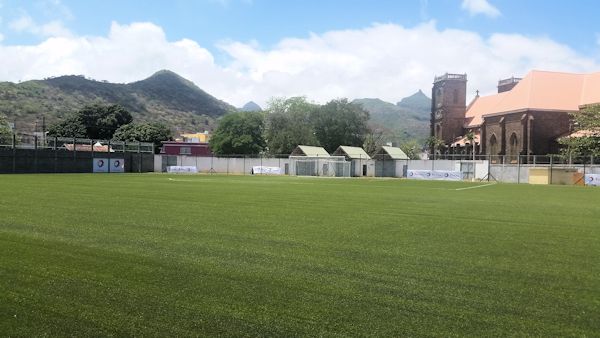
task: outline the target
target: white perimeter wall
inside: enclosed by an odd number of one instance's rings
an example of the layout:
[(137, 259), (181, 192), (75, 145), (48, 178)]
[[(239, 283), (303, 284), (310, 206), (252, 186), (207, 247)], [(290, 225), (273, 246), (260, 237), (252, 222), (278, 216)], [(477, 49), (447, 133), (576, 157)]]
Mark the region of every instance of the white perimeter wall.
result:
[(470, 163), (474, 163), (475, 167), (475, 179), (482, 179), (486, 177), (488, 173), (488, 161), (486, 160), (469, 161), (465, 160), (462, 161), (458, 160), (396, 160), (396, 176), (402, 178), (404, 166), (407, 166), (407, 170), (433, 170), (456, 171), (461, 171), (462, 163), (466, 164)]
[[(201, 173), (206, 173), (211, 172), (211, 168), (217, 173), (245, 174), (249, 174), (252, 167), (257, 166), (280, 167), (284, 171), (285, 165), (290, 163), (289, 158), (237, 158), (215, 157), (203, 157), (181, 156), (177, 156), (177, 165), (182, 166), (196, 166)], [(461, 171), (461, 163), (473, 163), (473, 161), (443, 160), (396, 160), (396, 177), (403, 177), (404, 170), (404, 166), (407, 166), (407, 170), (438, 170)], [(362, 165), (367, 163), (368, 167), (367, 176), (374, 176), (375, 172), (375, 162), (372, 160), (355, 160), (356, 165), (355, 170), (355, 176), (362, 176)], [(482, 160), (480, 161), (474, 161), (475, 165), (475, 175), (476, 179), (482, 179), (486, 177), (488, 173), (488, 161)], [(155, 172), (162, 172), (162, 155), (155, 155), (154, 164)]]
[[(252, 166), (280, 167), (283, 173), (286, 164), (289, 164), (289, 158), (236, 158), (208, 157), (177, 156), (177, 166), (193, 166), (197, 167), (199, 172), (204, 173), (208, 173), (212, 171), (218, 173), (245, 174), (250, 174)], [(162, 155), (155, 155), (154, 167), (156, 172), (162, 172)]]

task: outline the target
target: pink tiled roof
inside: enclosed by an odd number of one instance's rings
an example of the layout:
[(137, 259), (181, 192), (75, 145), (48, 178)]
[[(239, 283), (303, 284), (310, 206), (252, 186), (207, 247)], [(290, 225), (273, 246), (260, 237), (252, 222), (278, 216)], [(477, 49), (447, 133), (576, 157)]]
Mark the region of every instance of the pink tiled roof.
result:
[(578, 111), (581, 106), (600, 102), (600, 73), (582, 74), (541, 71), (534, 70), (529, 73), (510, 91), (498, 94), (476, 98), (467, 109), (465, 124), (468, 128), (482, 124), (482, 116), (517, 111), (529, 110), (566, 111), (564, 112)]
[(479, 126), (483, 122), (482, 117), (485, 114), (489, 114), (490, 111), (494, 111), (495, 108), (501, 101), (508, 92), (505, 92), (494, 95), (484, 96), (480, 96), (476, 97), (469, 107), (466, 113), (465, 127), (470, 127)]
[(567, 138), (571, 138), (588, 137), (596, 137), (600, 136), (600, 130), (586, 129), (584, 130), (578, 130), (566, 135)]
[[(451, 145), (451, 147), (462, 147), (466, 145), (470, 145), (471, 141), (466, 138), (468, 137), (464, 136), (459, 136)], [(473, 142), (474, 140), (475, 144), (479, 144), (480, 142), (480, 134), (479, 132), (475, 132)]]
[(581, 93), (580, 105), (587, 105), (600, 102), (600, 72), (590, 74), (586, 75), (584, 82), (582, 94)]
[(67, 150), (72, 151), (77, 150), (75, 151), (82, 152), (110, 152), (114, 152), (114, 150), (106, 145), (93, 145), (92, 149), (92, 145), (82, 144), (77, 144), (73, 145), (72, 143), (70, 144), (64, 144), (64, 146)]

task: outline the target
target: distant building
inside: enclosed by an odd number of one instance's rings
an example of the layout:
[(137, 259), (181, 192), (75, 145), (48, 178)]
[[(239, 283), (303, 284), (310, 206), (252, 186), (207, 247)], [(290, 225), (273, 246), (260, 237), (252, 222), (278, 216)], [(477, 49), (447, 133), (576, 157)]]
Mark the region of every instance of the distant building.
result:
[(208, 131), (203, 131), (205, 132), (193, 133), (187, 133), (181, 134), (181, 138), (179, 140), (183, 142), (194, 143), (208, 143), (210, 139), (210, 135)]
[(497, 94), (482, 96), (477, 95), (467, 106), (466, 101), (467, 74), (446, 74), (435, 78), (432, 90), (431, 135), (443, 140), (448, 147), (448, 153), (472, 153), (473, 146), (466, 135), (473, 132), (476, 154), (507, 155), (510, 161), (516, 161), (516, 156), (557, 153), (559, 149), (557, 139), (572, 131), (572, 122), (569, 114), (580, 110), (588, 105), (600, 103), (600, 73), (582, 74), (541, 71), (530, 71), (524, 78), (511, 78), (499, 81)]
[(206, 156), (212, 156), (212, 153), (210, 149), (209, 144), (205, 143), (182, 142), (170, 141), (163, 141), (160, 153), (166, 155), (176, 155), (199, 156), (199, 157)]
[(296, 156), (319, 157), (330, 157), (330, 154), (322, 147), (310, 146), (302, 145), (298, 145), (292, 152), (289, 156)]
[(350, 174), (354, 177), (369, 176), (373, 176), (374, 167), (374, 163), (369, 155), (365, 151), (362, 147), (344, 146), (340, 146), (331, 154), (334, 156), (344, 156), (346, 160), (351, 163)]

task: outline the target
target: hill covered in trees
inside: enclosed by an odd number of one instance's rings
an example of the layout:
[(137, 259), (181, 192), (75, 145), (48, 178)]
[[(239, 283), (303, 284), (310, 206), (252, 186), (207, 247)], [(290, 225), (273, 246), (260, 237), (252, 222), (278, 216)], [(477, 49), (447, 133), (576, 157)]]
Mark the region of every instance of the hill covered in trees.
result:
[(382, 130), (386, 140), (390, 140), (397, 143), (403, 143), (410, 140), (416, 140), (422, 143), (429, 136), (430, 128), (430, 119), (431, 99), (420, 90), (416, 93), (403, 99), (399, 102), (395, 104), (375, 98), (355, 99), (353, 103), (362, 105), (362, 107), (370, 113), (370, 122), (371, 128)]
[(170, 71), (162, 70), (144, 80), (127, 84), (112, 83), (88, 79), (82, 76), (64, 76), (42, 80), (35, 80), (18, 83), (0, 82), (0, 115), (5, 115), (9, 122), (15, 122), (16, 129), (32, 131), (36, 125), (40, 131), (43, 116), (45, 123), (49, 125), (71, 113), (91, 104), (111, 105), (118, 104), (131, 112), (136, 121), (145, 122), (161, 122), (178, 131), (194, 131), (214, 128), (215, 120), (236, 108), (203, 91), (191, 82)]

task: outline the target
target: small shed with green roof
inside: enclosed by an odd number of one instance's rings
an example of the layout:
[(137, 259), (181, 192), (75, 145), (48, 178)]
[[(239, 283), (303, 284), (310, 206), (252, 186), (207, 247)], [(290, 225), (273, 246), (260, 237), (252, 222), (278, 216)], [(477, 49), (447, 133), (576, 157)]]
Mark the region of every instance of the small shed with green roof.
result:
[(409, 158), (399, 147), (385, 146), (380, 146), (373, 155), (375, 162), (375, 177), (403, 177), (408, 163)]
[(360, 147), (348, 146), (339, 146), (333, 153), (334, 156), (344, 156), (346, 160), (351, 163), (351, 167), (350, 171), (352, 176), (356, 177), (369, 176), (374, 176), (374, 162), (364, 149)]
[(331, 155), (322, 147), (312, 146), (302, 145), (298, 145), (292, 152), (289, 156), (296, 156), (319, 157), (330, 157)]

